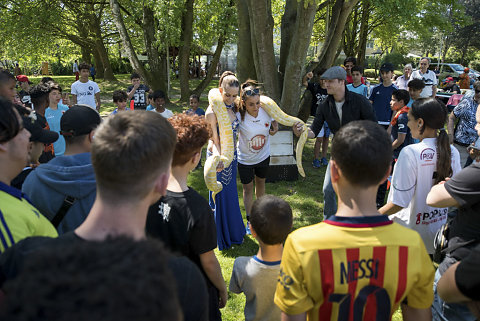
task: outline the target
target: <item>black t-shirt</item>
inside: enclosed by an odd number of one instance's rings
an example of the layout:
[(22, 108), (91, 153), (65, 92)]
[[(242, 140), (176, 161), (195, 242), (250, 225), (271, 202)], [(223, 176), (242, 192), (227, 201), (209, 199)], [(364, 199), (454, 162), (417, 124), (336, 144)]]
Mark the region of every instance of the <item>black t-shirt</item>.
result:
[(199, 255), (215, 249), (217, 245), (216, 234), (216, 227), (213, 213), (207, 201), (197, 192), (189, 186), (188, 190), (182, 193), (172, 192), (167, 190), (167, 194), (156, 203), (150, 207), (147, 218), (146, 229), (147, 235), (162, 240), (167, 248), (173, 252), (178, 253), (187, 257), (197, 264), (202, 270)]
[(10, 185), (20, 190), (21, 190), (24, 182), (26, 178), (33, 170), (33, 168), (29, 167), (27, 167), (18, 175), (11, 181)]
[(466, 241), (474, 239), (480, 241), (480, 164), (475, 162), (458, 173), (445, 183), (445, 187), (447, 191), (461, 206), (451, 225), (449, 233), (449, 238), (454, 237), (458, 237)]
[(480, 245), (473, 249), (467, 257), (461, 261), (457, 268), (455, 272), (455, 279), (458, 289), (466, 296), (473, 300), (480, 300), (480, 273), (478, 273), (480, 270)]
[[(136, 90), (132, 98), (134, 102), (134, 108), (137, 109), (146, 109), (146, 108), (148, 104), (147, 97), (148, 99), (147, 95), (150, 90), (150, 88), (144, 84), (140, 84), (138, 88)], [(127, 88), (127, 92), (129, 92), (133, 89), (133, 85)]]
[(321, 102), (327, 98), (328, 96), (327, 90), (323, 88), (321, 88), (320, 84), (315, 82), (309, 82), (307, 88), (312, 94), (312, 98), (311, 111), (310, 115), (315, 117), (316, 111)]
[[(177, 288), (178, 296), (183, 315), (185, 320), (200, 320), (204, 321), (208, 320), (208, 295), (205, 281), (199, 269), (191, 262), (187, 258), (170, 256), (168, 260), (168, 265), (175, 279)], [(37, 253), (46, 246), (54, 246), (60, 242), (64, 244), (71, 244), (77, 242), (88, 242), (78, 236), (73, 231), (62, 235), (57, 238), (41, 237), (32, 237), (25, 239), (6, 250), (0, 257), (0, 286), (2, 287), (5, 282), (16, 277), (21, 271), (31, 255)], [(92, 289), (93, 294), (96, 289)]]
[(26, 91), (22, 89), (19, 93), (18, 93), (23, 104), (27, 107), (31, 107), (32, 103), (31, 102), (31, 98), (30, 94)]

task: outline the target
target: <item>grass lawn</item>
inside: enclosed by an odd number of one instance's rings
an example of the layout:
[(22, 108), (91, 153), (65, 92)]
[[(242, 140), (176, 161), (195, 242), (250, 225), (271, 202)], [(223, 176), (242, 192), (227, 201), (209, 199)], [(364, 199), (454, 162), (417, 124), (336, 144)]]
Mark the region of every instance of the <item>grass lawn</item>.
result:
[[(287, 201), (292, 208), (294, 216), (294, 229), (322, 221), (323, 203), (322, 187), (326, 166), (315, 170), (311, 164), (313, 157), (313, 148), (314, 140), (310, 140), (306, 143), (303, 155), (303, 164), (307, 178), (299, 176), (299, 180), (294, 182), (279, 182), (266, 184), (266, 193), (276, 195)], [(259, 246), (251, 236), (245, 236), (244, 244), (222, 251), (216, 251), (228, 289), (228, 286), (235, 258), (239, 256), (250, 256), (256, 254)], [(112, 92), (117, 89), (126, 89), (130, 83), (129, 75), (116, 75), (118, 82), (109, 82), (97, 81), (100, 87), (102, 103), (101, 114), (106, 117), (114, 108), (112, 100)], [(243, 294), (237, 295), (230, 292), (227, 304), (222, 311), (223, 321), (235, 321), (244, 319), (243, 311), (245, 302)], [(208, 192), (203, 179), (203, 169), (192, 172), (189, 178), (189, 184), (208, 200)], [(188, 107), (185, 103), (176, 103), (180, 96), (179, 84), (176, 79), (172, 84), (170, 94), (171, 104), (166, 107), (175, 112), (180, 112)], [(62, 87), (64, 91), (70, 91), (70, 86), (75, 80), (75, 76), (55, 76), (54, 78)], [(237, 186), (239, 194), (240, 208), (245, 218), (245, 210), (243, 205), (242, 188), (241, 183), (237, 179)], [(200, 107), (206, 109), (208, 103), (206, 90), (201, 99)], [(403, 320), (398, 310), (391, 320), (398, 321)], [(38, 83), (41, 77), (30, 77), (34, 83)], [(191, 80), (191, 87), (196, 86), (200, 80)], [(216, 86), (217, 80), (213, 80), (208, 89)], [(206, 161), (204, 154), (202, 162)]]

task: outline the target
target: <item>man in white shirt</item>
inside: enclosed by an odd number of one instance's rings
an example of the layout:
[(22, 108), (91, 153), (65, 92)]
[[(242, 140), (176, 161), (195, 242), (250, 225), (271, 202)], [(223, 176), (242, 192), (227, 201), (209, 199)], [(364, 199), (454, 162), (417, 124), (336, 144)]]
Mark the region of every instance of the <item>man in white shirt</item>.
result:
[(96, 82), (89, 80), (88, 78), (90, 74), (90, 65), (86, 63), (82, 63), (79, 65), (80, 75), (80, 79), (73, 83), (71, 87), (72, 99), (72, 105), (79, 104), (87, 105), (99, 112), (101, 104), (100, 97), (100, 90)]
[(426, 98), (430, 97), (435, 98), (437, 90), (437, 79), (436, 74), (432, 71), (428, 69), (430, 62), (429, 58), (424, 57), (420, 60), (420, 64), (419, 69), (414, 71), (412, 74), (411, 79), (419, 79), (425, 81), (425, 87), (422, 91), (420, 95), (421, 98)]

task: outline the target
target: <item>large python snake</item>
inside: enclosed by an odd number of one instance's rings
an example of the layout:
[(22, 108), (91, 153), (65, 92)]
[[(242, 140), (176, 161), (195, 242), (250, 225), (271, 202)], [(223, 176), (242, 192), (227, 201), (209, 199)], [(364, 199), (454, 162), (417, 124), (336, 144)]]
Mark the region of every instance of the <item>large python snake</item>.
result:
[[(216, 168), (220, 161), (224, 163), (224, 168), (227, 168), (233, 160), (234, 152), (233, 132), (232, 131), (231, 122), (220, 92), (218, 88), (214, 88), (208, 93), (209, 104), (216, 116), (219, 128), (219, 132), (221, 149), (221, 154), (215, 153), (206, 160), (204, 168), (204, 179), (207, 187), (212, 193), (212, 197), (215, 201), (215, 195), (219, 193), (223, 188), (222, 184), (217, 181), (217, 175)], [(302, 158), (303, 148), (307, 138), (308, 132), (306, 124), (298, 118), (289, 115), (282, 111), (275, 101), (268, 97), (261, 95), (260, 100), (263, 109), (268, 113), (270, 117), (274, 119), (279, 123), (286, 126), (292, 126), (298, 122), (302, 123), (304, 129), (297, 144), (296, 151), (296, 159), (298, 171), (302, 177), (306, 176), (302, 164)]]

